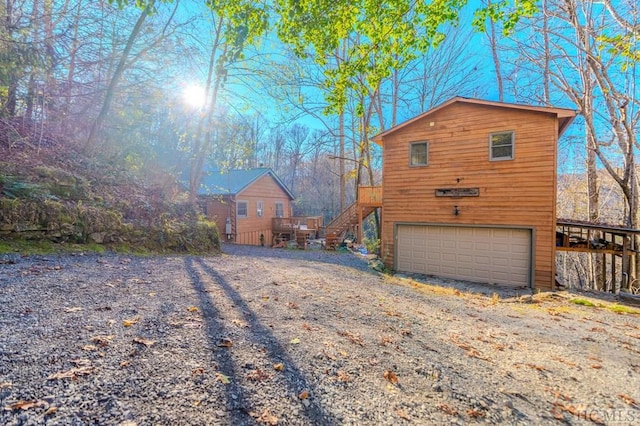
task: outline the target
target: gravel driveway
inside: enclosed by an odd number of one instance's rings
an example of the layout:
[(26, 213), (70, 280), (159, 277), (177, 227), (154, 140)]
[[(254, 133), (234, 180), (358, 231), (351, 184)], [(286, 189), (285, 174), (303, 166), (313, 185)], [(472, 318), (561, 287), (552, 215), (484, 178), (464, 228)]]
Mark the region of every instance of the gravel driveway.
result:
[(226, 246), (221, 256), (204, 257), (100, 255), (5, 257), (0, 266), (0, 424), (19, 425), (45, 424), (178, 425), (277, 425), (521, 424), (640, 424), (640, 316), (617, 313), (604, 308), (570, 303), (568, 296), (544, 294), (521, 298), (484, 288), (486, 295), (452, 283), (427, 284), (372, 272), (361, 257), (348, 253)]

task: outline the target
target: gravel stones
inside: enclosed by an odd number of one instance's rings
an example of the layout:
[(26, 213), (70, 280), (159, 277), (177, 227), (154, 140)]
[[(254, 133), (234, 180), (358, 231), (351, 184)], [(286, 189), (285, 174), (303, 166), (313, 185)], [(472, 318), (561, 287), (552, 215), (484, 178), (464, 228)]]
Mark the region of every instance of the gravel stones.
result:
[(564, 298), (535, 296), (524, 301), (492, 297), (486, 287), (474, 293), (471, 285), (440, 282), (435, 286), (383, 275), (371, 270), (364, 258), (348, 253), (287, 250), (231, 245), (220, 256), (204, 257), (95, 255), (75, 256), (7, 256), (0, 266), (0, 425), (76, 425), (93, 424), (138, 425), (178, 424), (201, 425), (281, 425), (508, 424), (613, 423), (614, 416), (625, 416), (620, 425), (640, 422), (640, 319), (633, 315), (618, 315), (601, 308), (572, 305)]

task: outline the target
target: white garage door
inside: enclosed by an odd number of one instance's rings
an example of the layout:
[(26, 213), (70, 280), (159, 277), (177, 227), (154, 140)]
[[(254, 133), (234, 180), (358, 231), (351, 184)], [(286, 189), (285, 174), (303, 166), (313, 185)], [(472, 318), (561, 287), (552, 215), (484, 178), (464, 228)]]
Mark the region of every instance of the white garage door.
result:
[(531, 231), (526, 229), (514, 229), (421, 225), (397, 225), (397, 248), (396, 267), (397, 271), (426, 274), (471, 281), (519, 286), (529, 286), (531, 250)]

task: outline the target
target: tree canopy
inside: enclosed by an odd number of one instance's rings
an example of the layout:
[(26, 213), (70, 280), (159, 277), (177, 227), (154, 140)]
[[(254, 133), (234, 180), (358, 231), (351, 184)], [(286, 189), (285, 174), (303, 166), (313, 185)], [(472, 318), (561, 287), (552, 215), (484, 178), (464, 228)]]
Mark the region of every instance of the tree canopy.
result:
[[(241, 56), (245, 46), (253, 42), (273, 27), (281, 41), (293, 47), (294, 52), (300, 57), (311, 57), (318, 65), (323, 66), (325, 78), (324, 86), (328, 112), (341, 112), (347, 102), (347, 93), (350, 89), (362, 94), (376, 91), (382, 80), (390, 76), (393, 71), (401, 69), (429, 49), (441, 43), (444, 38), (443, 26), (447, 24), (458, 25), (461, 13), (466, 9), (470, 0), (433, 0), (429, 2), (410, 0), (354, 0), (337, 2), (332, 0), (275, 0), (258, 2), (250, 0), (205, 0), (205, 4), (218, 15), (226, 17), (234, 25), (229, 25), (227, 39), (234, 41), (230, 53), (233, 57)], [(537, 11), (536, 0), (504, 0), (473, 9), (475, 27), (482, 28), (487, 18), (501, 22), (505, 32), (511, 32), (521, 17), (533, 15)], [(328, 59), (345, 40), (353, 40), (335, 67), (326, 67)], [(148, 7), (152, 0), (135, 0), (135, 4), (141, 8)], [(132, 0), (112, 0), (122, 7)]]

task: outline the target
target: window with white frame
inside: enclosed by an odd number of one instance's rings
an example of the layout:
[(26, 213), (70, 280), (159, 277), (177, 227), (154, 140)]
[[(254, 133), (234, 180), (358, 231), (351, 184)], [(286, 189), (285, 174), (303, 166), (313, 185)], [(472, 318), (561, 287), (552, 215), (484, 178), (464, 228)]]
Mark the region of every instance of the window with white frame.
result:
[(428, 142), (414, 142), (410, 144), (410, 166), (424, 166), (428, 165)]
[(275, 217), (279, 217), (280, 218), (284, 217), (284, 203), (282, 202), (276, 202), (275, 205)]
[(491, 161), (502, 160), (510, 160), (514, 158), (514, 131), (509, 131), (507, 132), (499, 132), (490, 134), (489, 139), (489, 157)]
[(263, 201), (257, 201), (257, 207), (256, 211), (257, 217), (262, 217), (263, 215)]
[(247, 218), (248, 216), (248, 202), (246, 201), (237, 201), (237, 217), (242, 218)]

